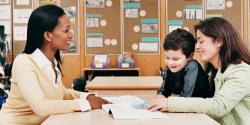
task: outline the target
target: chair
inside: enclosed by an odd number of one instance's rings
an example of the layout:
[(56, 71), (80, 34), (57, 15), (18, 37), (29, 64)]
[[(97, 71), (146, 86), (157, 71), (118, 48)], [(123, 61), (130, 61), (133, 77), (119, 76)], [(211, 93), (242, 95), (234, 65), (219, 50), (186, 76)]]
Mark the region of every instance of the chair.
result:
[(86, 80), (87, 79), (83, 76), (80, 77), (73, 80), (73, 89), (77, 91), (85, 92)]

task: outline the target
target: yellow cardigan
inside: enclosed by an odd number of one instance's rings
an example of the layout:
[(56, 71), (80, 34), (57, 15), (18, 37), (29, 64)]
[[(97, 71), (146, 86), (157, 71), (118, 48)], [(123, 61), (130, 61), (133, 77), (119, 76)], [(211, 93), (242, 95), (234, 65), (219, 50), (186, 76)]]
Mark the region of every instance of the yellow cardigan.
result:
[(232, 64), (226, 69), (224, 73), (221, 73), (220, 68), (218, 71), (215, 78), (215, 94), (213, 98), (205, 98), (207, 99), (199, 98), (193, 98), (171, 97), (168, 100), (168, 110), (171, 112), (191, 112), (206, 113), (219, 122), (223, 125), (250, 125), (250, 65), (243, 62), (240, 64)]
[(62, 83), (61, 78), (56, 79), (59, 81), (58, 89), (53, 86), (49, 79), (49, 76), (47, 75), (45, 70), (39, 68), (37, 64), (35, 63), (34, 59), (31, 55), (25, 54), (21, 54), (16, 57), (13, 65), (11, 81), (11, 89), (10, 94), (6, 102), (3, 106), (0, 112), (0, 125), (36, 125), (40, 124), (49, 116), (55, 114), (68, 113), (77, 111), (81, 111), (78, 101), (73, 99), (78, 99), (81, 93), (65, 88)]

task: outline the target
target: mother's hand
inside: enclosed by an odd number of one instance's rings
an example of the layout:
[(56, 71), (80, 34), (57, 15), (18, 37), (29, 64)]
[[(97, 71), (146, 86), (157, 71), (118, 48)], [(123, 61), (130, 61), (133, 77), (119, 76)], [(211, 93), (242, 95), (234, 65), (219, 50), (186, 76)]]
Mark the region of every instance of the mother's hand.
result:
[(152, 100), (151, 100), (147, 108), (148, 110), (153, 111), (162, 110), (167, 108), (167, 104), (168, 102), (167, 98), (156, 98)]

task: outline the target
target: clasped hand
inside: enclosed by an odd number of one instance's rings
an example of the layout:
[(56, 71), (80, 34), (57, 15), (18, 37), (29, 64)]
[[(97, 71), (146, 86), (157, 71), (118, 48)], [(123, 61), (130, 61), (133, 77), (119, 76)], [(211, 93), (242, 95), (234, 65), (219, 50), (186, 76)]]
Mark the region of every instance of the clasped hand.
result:
[(91, 94), (89, 95), (88, 95), (86, 99), (87, 99), (91, 107), (91, 109), (98, 109), (102, 108), (102, 104), (108, 104), (112, 102), (108, 102), (110, 101), (104, 99), (100, 97), (98, 97), (92, 94)]

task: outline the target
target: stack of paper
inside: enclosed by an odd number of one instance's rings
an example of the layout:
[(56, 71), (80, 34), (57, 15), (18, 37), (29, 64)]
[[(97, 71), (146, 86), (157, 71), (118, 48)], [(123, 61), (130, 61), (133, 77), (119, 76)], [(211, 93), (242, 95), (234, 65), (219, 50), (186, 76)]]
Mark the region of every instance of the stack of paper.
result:
[(122, 96), (118, 97), (102, 97), (113, 103), (114, 104), (106, 104), (102, 106), (103, 109), (113, 115), (114, 119), (159, 119), (168, 118), (168, 116), (159, 111), (155, 112), (150, 111), (145, 109), (146, 103), (145, 101), (137, 97), (133, 96)]

